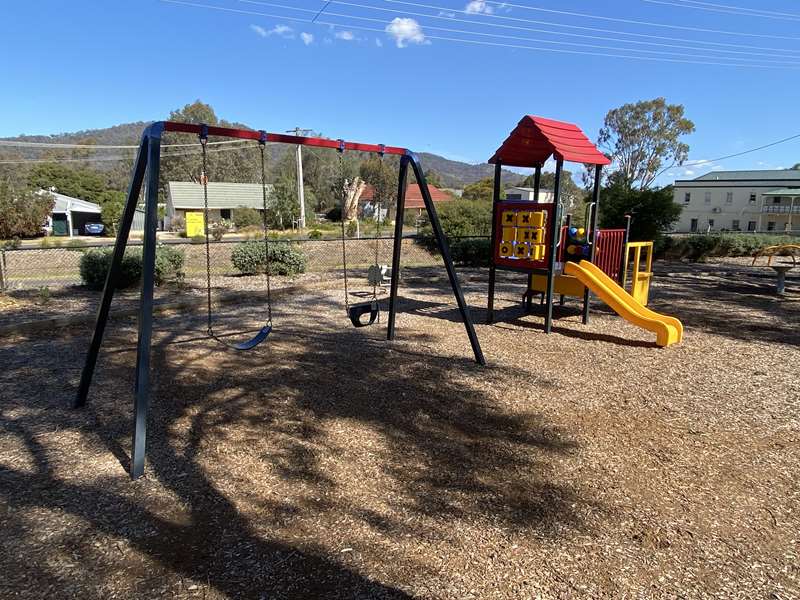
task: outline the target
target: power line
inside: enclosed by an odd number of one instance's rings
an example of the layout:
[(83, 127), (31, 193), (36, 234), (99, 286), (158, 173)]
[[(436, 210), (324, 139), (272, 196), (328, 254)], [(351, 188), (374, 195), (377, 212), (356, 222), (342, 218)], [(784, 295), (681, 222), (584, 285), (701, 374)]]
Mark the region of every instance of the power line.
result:
[(676, 7), (707, 11), (711, 12), (744, 16), (756, 17), (787, 21), (800, 21), (800, 15), (795, 14), (733, 6), (704, 2), (698, 2), (683, 0), (674, 1), (660, 0), (642, 0), (645, 2)]
[[(735, 43), (716, 42), (669, 36), (663, 36), (631, 32), (595, 27), (567, 24), (541, 20), (482, 13), (480, 17), (490, 19), (530, 23), (577, 30), (602, 32), (641, 38), (684, 42), (724, 47), (783, 52), (800, 52), (799, 50), (746, 45)], [(448, 7), (426, 4), (415, 2), (395, 0), (384, 0), (384, 2), (393, 2), (414, 7), (453, 13)], [(489, 26), (499, 26), (485, 21), (483, 24)], [(430, 18), (439, 18), (431, 15)], [(800, 38), (790, 38), (799, 40)]]
[[(627, 44), (633, 44), (685, 49), (706, 52), (713, 52), (752, 56), (762, 56), (780, 59), (779, 55), (748, 51), (710, 48), (634, 40), (565, 32), (495, 23), (480, 23), (480, 26), (526, 31), (551, 35), (575, 37), (617, 42)], [(406, 15), (464, 23), (476, 25), (475, 21), (441, 14), (433, 15), (374, 6), (338, 0), (332, 0), (333, 4)], [(261, 5), (304, 12), (314, 12), (308, 9), (293, 7), (261, 0), (237, 0), (242, 3)], [(564, 45), (570, 42), (546, 40), (540, 40), (533, 38), (495, 34), (493, 37)], [(477, 32), (435, 27), (425, 24), (425, 28), (456, 33), (486, 36), (493, 35), (483, 32)], [(636, 48), (616, 48), (605, 46), (587, 46), (592, 47), (637, 52), (646, 52), (671, 55), (670, 53), (646, 49), (641, 50)], [(328, 15), (383, 23), (382, 20), (354, 15), (327, 12)], [(785, 58), (800, 59), (800, 56), (788, 56)], [(746, 46), (736, 45), (737, 48), (746, 48)], [(573, 45), (581, 46), (582, 44), (569, 43)], [(730, 57), (719, 57), (724, 60)], [(758, 59), (741, 59), (745, 60), (760, 60)]]
[[(439, 36), (426, 35), (427, 39), (486, 46), (537, 51), (610, 58), (617, 58), (639, 60), (645, 61), (732, 67), (743, 67), (767, 69), (796, 69), (800, 67), (785, 65), (734, 63), (736, 62), (719, 62), (727, 57), (712, 57), (712, 60), (693, 60), (678, 58), (655, 57), (605, 52), (592, 52), (586, 51), (494, 42)], [(163, 2), (180, 5), (241, 14), (255, 15), (307, 23), (308, 20), (299, 18), (247, 10), (203, 4), (181, 0), (160, 0)], [(380, 29), (347, 23), (341, 23), (326, 21), (319, 21), (317, 23), (336, 27), (381, 33), (385, 33), (385, 29)], [(632, 50), (623, 48), (623, 52)]]
[[(489, 4), (520, 9), (583, 18), (630, 24), (706, 33), (775, 39), (784, 39), (798, 41), (800, 37), (782, 36), (771, 34), (761, 34), (748, 32), (720, 30), (638, 20), (583, 13), (510, 3), (491, 0), (484, 0)], [(410, 4), (402, 0), (382, 0), (386, 2), (401, 4)], [(492, 16), (484, 13), (480, 13), (480, 16)]]
[(323, 7), (319, 9), (319, 10), (311, 21), (312, 24), (314, 24), (322, 13), (327, 9), (331, 2), (331, 0), (327, 0), (327, 1)]

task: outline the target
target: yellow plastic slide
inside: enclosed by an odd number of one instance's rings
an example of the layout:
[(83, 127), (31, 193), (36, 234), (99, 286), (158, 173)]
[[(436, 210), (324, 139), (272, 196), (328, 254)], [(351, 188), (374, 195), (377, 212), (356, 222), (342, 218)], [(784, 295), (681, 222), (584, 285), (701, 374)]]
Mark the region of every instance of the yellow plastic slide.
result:
[(683, 336), (683, 327), (681, 322), (676, 318), (659, 314), (645, 307), (628, 293), (615, 281), (592, 263), (584, 260), (579, 263), (567, 262), (564, 267), (564, 274), (574, 276), (624, 319), (642, 328), (655, 333), (657, 345), (663, 347), (680, 342)]

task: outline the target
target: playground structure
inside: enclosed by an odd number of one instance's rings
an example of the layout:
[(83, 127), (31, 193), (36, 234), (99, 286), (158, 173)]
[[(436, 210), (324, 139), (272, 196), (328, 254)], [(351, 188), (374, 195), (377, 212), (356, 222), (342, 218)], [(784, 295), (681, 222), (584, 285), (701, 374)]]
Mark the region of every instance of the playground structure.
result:
[[(150, 388), (150, 370), (157, 217), (161, 139), (164, 132), (195, 134), (205, 149), (205, 140), (210, 136), (256, 141), (262, 148), (267, 142), (292, 144), (334, 149), (342, 153), (349, 151), (396, 155), (400, 157), (397, 202), (397, 215), (403, 215), (408, 172), (411, 167), (419, 185), (437, 245), (442, 257), (476, 362), (485, 366), (485, 360), (466, 303), (419, 159), (413, 152), (404, 148), (320, 138), (306, 137), (165, 121), (150, 124), (144, 131), (133, 168), (132, 176), (97, 317), (93, 335), (82, 372), (79, 388), (73, 403), (73, 408), (80, 408), (86, 403), (121, 267), (140, 193), (145, 185), (145, 216), (142, 277), (138, 323), (137, 354), (135, 373), (133, 446), (130, 474), (135, 479), (144, 473), (145, 447)], [(399, 218), (395, 222), (387, 326), (387, 340), (394, 340), (400, 266), (403, 219)], [(268, 322), (252, 339), (232, 347), (238, 350), (247, 350), (263, 342), (272, 331), (271, 309), (268, 303)], [(371, 300), (366, 310), (360, 303), (353, 312), (348, 305), (348, 315), (353, 325), (373, 305)], [(211, 297), (208, 293), (208, 334), (216, 339), (212, 326)], [(204, 188), (207, 175), (204, 171), (202, 177)], [(270, 241), (265, 237), (266, 252)], [(204, 225), (208, 232), (208, 218)]]
[[(589, 294), (593, 292), (627, 321), (656, 334), (656, 345), (667, 346), (682, 340), (682, 326), (677, 319), (656, 313), (646, 308), (652, 276), (652, 242), (629, 243), (629, 218), (625, 229), (599, 230), (597, 224), (602, 166), (611, 163), (576, 125), (534, 116), (525, 116), (489, 161), (495, 168), (493, 198), (492, 259), (490, 263), (487, 322), (493, 323), (496, 274), (497, 269), (526, 273), (529, 281), (522, 301), (527, 311), (531, 311), (533, 294), (540, 293), (544, 310), (544, 331), (549, 334), (552, 330), (554, 295), (559, 294), (561, 304), (567, 295), (582, 298), (582, 322), (587, 325), (590, 313)], [(591, 201), (587, 207), (585, 228), (571, 227), (571, 216), (563, 214), (560, 190), (565, 160), (594, 166), (594, 187)], [(506, 200), (500, 199), (502, 170), (504, 166), (534, 168), (534, 201)], [(557, 161), (552, 202), (539, 202), (542, 167), (551, 156)], [(624, 289), (630, 279), (630, 294)]]

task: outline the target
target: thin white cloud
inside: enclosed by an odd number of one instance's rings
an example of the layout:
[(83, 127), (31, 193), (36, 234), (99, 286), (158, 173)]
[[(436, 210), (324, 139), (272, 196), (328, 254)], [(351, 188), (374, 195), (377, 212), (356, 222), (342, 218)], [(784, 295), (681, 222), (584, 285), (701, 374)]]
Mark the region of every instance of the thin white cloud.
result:
[(383, 41), (379, 38), (375, 38), (375, 43), (377, 47), (383, 47)]
[(313, 34), (305, 32), (300, 33), (300, 37), (302, 41), (306, 46), (310, 45), (314, 41), (314, 37)]
[(280, 24), (269, 30), (268, 35), (275, 35), (286, 38), (294, 38), (294, 30), (290, 27), (286, 25)]
[(355, 41), (355, 36), (351, 31), (346, 30), (342, 31), (337, 31), (334, 38), (346, 41)]
[(493, 9), (486, 1), (482, 0), (471, 0), (465, 7), (464, 12), (468, 14), (493, 14)]
[(396, 17), (392, 21), (385, 29), (387, 33), (393, 37), (398, 48), (405, 48), (409, 43), (420, 44), (429, 43), (419, 23), (415, 19)]
[(267, 37), (268, 33), (266, 29), (258, 25), (252, 24), (251, 23), (250, 28), (251, 30), (261, 37)]

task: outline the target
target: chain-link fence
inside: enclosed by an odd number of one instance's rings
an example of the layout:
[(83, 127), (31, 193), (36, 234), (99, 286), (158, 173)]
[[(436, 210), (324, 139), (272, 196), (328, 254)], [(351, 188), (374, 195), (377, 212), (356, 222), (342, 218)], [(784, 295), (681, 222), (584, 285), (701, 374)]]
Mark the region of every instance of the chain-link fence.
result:
[[(42, 248), (24, 248), (0, 251), (0, 289), (15, 290), (81, 285), (80, 263), (83, 253), (92, 248), (112, 248), (108, 245), (97, 246)], [(341, 239), (320, 240), (274, 240), (270, 244), (290, 244), (301, 252), (306, 257), (306, 270), (310, 272), (339, 274), (343, 264)], [(375, 262), (377, 245), (377, 264), (391, 264), (393, 238), (363, 238), (359, 239), (347, 239), (345, 243), (348, 268), (362, 271)], [(206, 272), (205, 244), (199, 243), (170, 243), (184, 252), (184, 269), (186, 280), (190, 282), (203, 282)], [(232, 263), (231, 256), (236, 245), (242, 241), (226, 241), (211, 242), (211, 273), (216, 279), (240, 275)], [(401, 255), (402, 266), (432, 266), (440, 264), (441, 258), (431, 252), (415, 238), (402, 238)], [(132, 242), (129, 247), (134, 247), (142, 242)]]

